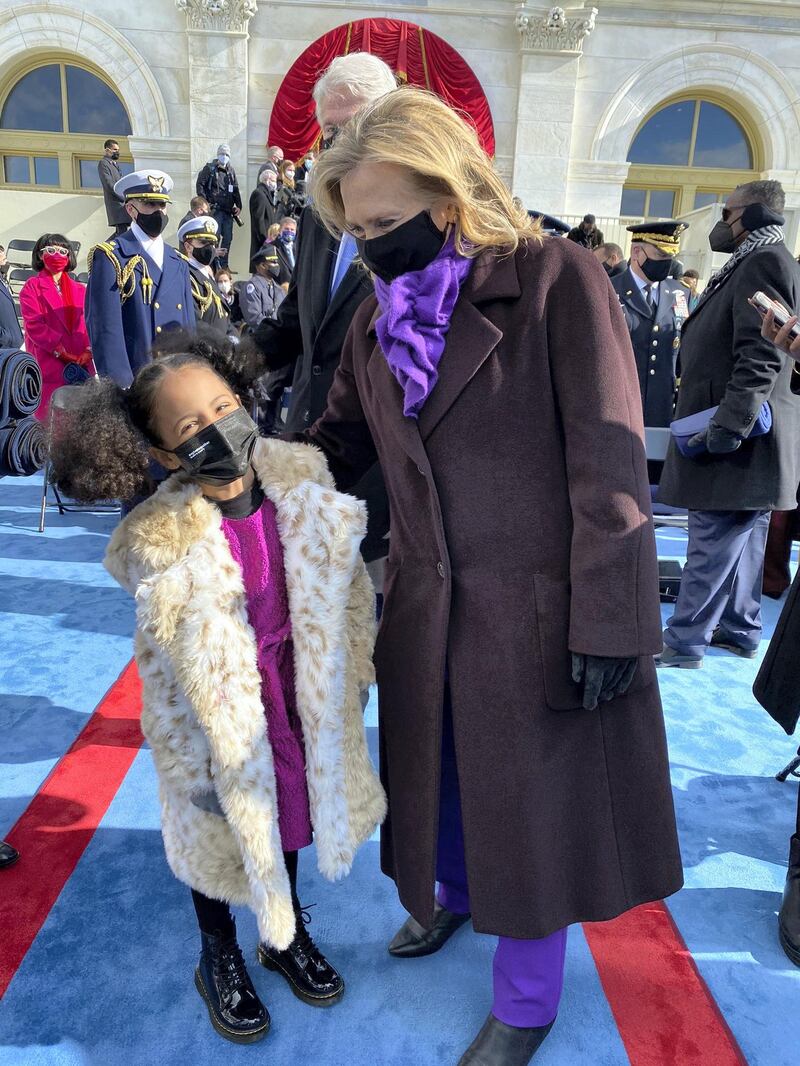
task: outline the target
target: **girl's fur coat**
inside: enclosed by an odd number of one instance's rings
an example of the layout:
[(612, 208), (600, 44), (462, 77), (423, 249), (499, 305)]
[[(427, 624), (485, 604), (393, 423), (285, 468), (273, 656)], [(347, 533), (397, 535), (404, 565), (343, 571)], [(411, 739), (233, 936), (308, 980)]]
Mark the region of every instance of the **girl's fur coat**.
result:
[[(222, 530), (220, 512), (184, 474), (174, 474), (124, 520), (113, 534), (104, 564), (116, 580), (135, 595), (137, 606), (136, 658), (143, 687), (142, 729), (151, 747), (160, 782), (163, 838), (168, 861), (176, 877), (208, 896), (253, 908), (262, 939), (279, 949), (287, 948), (295, 933), (295, 918), (279, 834), (274, 771), (262, 700), (254, 634), (248, 622), (243, 579)], [(335, 490), (323, 456), (312, 446), (259, 439), (252, 462), (262, 488), (275, 505), (283, 550), (294, 643), (297, 705), (304, 732), (310, 805), (320, 872), (331, 880), (348, 874), (355, 852), (386, 815), (386, 799), (367, 752), (360, 694), (373, 681), (374, 601), (372, 586), (358, 550), (366, 525), (364, 504)], [(214, 790), (225, 817), (202, 810), (191, 801)]]

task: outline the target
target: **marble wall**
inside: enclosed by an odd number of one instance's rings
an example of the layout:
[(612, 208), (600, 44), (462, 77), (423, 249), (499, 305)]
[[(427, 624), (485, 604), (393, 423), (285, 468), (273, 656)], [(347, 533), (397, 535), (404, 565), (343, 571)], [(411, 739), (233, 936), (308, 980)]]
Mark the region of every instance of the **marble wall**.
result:
[[(527, 204), (554, 213), (616, 215), (627, 172), (626, 151), (641, 120), (671, 94), (712, 88), (745, 106), (762, 141), (765, 173), (783, 180), (791, 205), (800, 206), (800, 3), (751, 0), (722, 5), (711, 0), (661, 0), (657, 9), (641, 0), (596, 0), (553, 11), (547, 4), (492, 0), (470, 5), (466, 0), (397, 0), (390, 4), (358, 0), (228, 0), (222, 8), (212, 0), (164, 0), (159, 4), (130, 5), (119, 0), (0, 1), (0, 80), (29, 55), (59, 51), (100, 65), (116, 83), (130, 110), (133, 129), (130, 144), (138, 165), (162, 167), (175, 177), (175, 221), (185, 212), (197, 172), (222, 140), (229, 142), (246, 196), (252, 188), (264, 151), (270, 111), (285, 71), (310, 43), (335, 26), (370, 15), (406, 18), (442, 36), (465, 57), (483, 85), (495, 122), (498, 169)], [(105, 215), (96, 193), (74, 194), (61, 210), (57, 195), (30, 190), (5, 191), (1, 240), (53, 227), (62, 210), (77, 224), (85, 245), (106, 235)], [(247, 230), (235, 235), (233, 266), (246, 271)]]

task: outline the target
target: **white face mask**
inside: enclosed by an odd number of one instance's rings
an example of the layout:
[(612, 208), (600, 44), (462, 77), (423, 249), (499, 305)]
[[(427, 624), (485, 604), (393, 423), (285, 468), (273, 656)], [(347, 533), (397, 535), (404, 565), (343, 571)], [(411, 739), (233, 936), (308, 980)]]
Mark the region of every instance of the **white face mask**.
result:
[(230, 294), (232, 287), (231, 282), (227, 281), (220, 281), (219, 286), (220, 290), (225, 294)]
[(217, 158), (221, 165), (225, 166), (229, 163), (230, 157), (224, 154), (220, 154)]

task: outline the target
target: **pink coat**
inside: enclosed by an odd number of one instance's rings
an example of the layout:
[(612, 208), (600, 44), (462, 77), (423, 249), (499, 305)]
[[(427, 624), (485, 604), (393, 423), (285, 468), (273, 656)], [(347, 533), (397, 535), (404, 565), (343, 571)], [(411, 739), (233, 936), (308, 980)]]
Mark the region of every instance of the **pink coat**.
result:
[(20, 306), (24, 327), (26, 349), (36, 360), (41, 370), (43, 380), (41, 401), (35, 416), (41, 420), (46, 418), (51, 395), (56, 388), (85, 379), (86, 374), (95, 375), (94, 363), (90, 359), (82, 365), (79, 361), (91, 347), (84, 317), (85, 287), (66, 274), (62, 274), (61, 289), (56, 285), (51, 275), (44, 270), (26, 281), (20, 293)]

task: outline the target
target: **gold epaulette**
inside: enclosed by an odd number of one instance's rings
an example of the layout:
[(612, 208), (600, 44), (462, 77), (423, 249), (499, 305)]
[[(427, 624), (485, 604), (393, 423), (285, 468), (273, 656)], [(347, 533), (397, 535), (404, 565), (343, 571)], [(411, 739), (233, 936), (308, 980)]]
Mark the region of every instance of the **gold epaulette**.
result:
[(95, 253), (99, 251), (105, 255), (114, 268), (117, 286), (122, 304), (126, 302), (134, 293), (136, 286), (135, 267), (140, 264), (142, 269), (141, 285), (143, 301), (149, 306), (152, 298), (153, 282), (146, 263), (142, 256), (138, 255), (131, 258), (123, 267), (116, 255), (116, 246), (106, 242), (101, 242), (89, 251), (87, 262), (90, 275)]
[(190, 273), (190, 280), (193, 299), (197, 307), (198, 312), (201, 318), (206, 314), (213, 303), (220, 317), (229, 317), (229, 310), (208, 280), (201, 282), (196, 278), (195, 273)]

